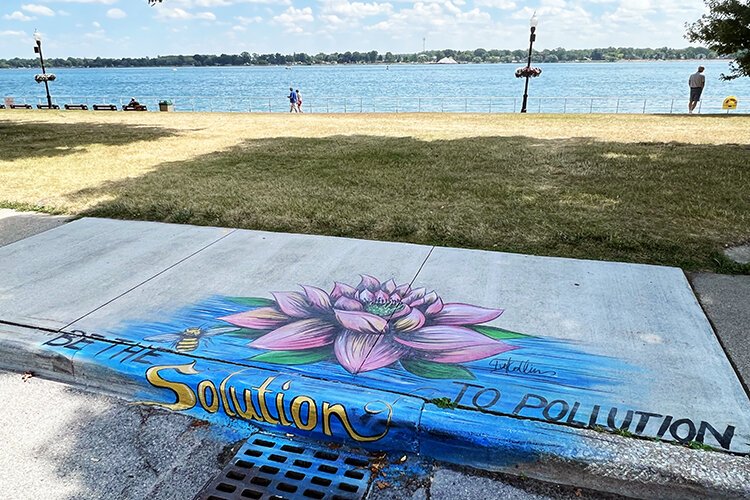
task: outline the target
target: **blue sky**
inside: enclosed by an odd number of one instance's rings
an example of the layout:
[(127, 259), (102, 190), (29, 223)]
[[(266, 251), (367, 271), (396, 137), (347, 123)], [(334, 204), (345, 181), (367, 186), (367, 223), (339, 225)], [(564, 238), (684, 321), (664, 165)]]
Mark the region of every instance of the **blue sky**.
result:
[(36, 28), (43, 34), (45, 55), (49, 57), (86, 56), (118, 57), (174, 54), (255, 52), (308, 53), (342, 51), (416, 52), (421, 50), (424, 37), (427, 49), (522, 48), (527, 44), (529, 18), (536, 9), (539, 19), (537, 46), (541, 48), (586, 48), (598, 46), (660, 46), (683, 47), (689, 44), (683, 37), (685, 23), (697, 19), (705, 10), (702, 0), (478, 0), (367, 1), (333, 0), (166, 0), (163, 6), (149, 7), (146, 0), (1, 0), (0, 5), (0, 58), (33, 57), (32, 33)]

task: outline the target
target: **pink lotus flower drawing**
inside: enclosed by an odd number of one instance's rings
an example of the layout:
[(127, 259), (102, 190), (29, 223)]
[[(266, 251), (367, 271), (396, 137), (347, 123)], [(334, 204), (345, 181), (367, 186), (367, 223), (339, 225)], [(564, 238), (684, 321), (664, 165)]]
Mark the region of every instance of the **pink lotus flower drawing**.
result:
[(363, 275), (357, 288), (337, 281), (330, 293), (313, 286), (302, 286), (303, 292), (273, 292), (274, 299), (262, 307), (220, 318), (230, 324), (261, 334), (247, 345), (253, 348), (285, 353), (277, 356), (259, 355), (261, 360), (299, 364), (334, 357), (343, 368), (353, 374), (376, 370), (398, 362), (408, 371), (430, 378), (472, 378), (471, 371), (456, 365), (494, 356), (517, 348), (500, 340), (525, 336), (481, 324), (498, 318), (504, 311), (459, 303), (446, 303), (433, 291), (428, 293), (425, 288), (412, 289), (408, 284), (397, 285), (393, 279), (383, 283), (371, 276)]

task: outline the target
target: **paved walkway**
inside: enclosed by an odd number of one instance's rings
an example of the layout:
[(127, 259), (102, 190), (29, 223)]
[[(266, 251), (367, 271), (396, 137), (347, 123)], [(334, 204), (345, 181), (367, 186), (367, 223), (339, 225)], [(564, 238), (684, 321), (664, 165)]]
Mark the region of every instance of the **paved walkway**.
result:
[(21, 212), (9, 209), (0, 209), (0, 247), (53, 228), (60, 226), (70, 219), (62, 216), (52, 216), (31, 212)]
[[(23, 372), (24, 363), (34, 363), (44, 376), (88, 386), (151, 406), (169, 408), (220, 423), (244, 421), (248, 429), (257, 427), (330, 440), (343, 440), (376, 449), (411, 451), (442, 460), (496, 470), (527, 466), (545, 456), (587, 465), (612, 461), (613, 449), (599, 433), (579, 429), (589, 427), (746, 453), (750, 447), (750, 402), (681, 271), (669, 268), (536, 257), (332, 238), (147, 223), (84, 219), (0, 249), (0, 260), (10, 271), (0, 278), (0, 365)], [(532, 467), (529, 475), (557, 479)]]

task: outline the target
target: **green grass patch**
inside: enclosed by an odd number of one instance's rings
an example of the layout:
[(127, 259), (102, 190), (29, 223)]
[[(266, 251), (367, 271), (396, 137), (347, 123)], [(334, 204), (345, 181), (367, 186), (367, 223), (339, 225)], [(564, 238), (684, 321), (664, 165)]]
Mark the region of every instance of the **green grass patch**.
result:
[(27, 203), (22, 203), (4, 200), (0, 200), (0, 208), (10, 209), (18, 211), (43, 213), (51, 215), (65, 215), (67, 212), (61, 207), (41, 205), (35, 205)]
[(0, 135), (3, 147), (0, 159), (8, 161), (20, 159), (38, 157), (42, 162), (60, 158), (78, 153), (93, 145), (117, 146), (142, 141), (150, 141), (175, 135), (174, 131), (164, 127), (84, 122), (66, 124), (62, 126), (58, 124), (39, 122), (28, 122), (24, 123), (0, 121)]
[(225, 152), (203, 156), (187, 162), (165, 163), (149, 174), (79, 191), (73, 198), (110, 197), (83, 215), (319, 234), (556, 256), (674, 265), (689, 270), (713, 270), (736, 273), (750, 272), (747, 266), (735, 266), (716, 257), (724, 244), (750, 241), (750, 148), (740, 145), (710, 145), (663, 143), (623, 143), (576, 139), (543, 140), (524, 137), (485, 137), (428, 142), (415, 139), (362, 136), (340, 136), (324, 138), (281, 138), (252, 140)]
[(452, 410), (457, 408), (458, 404), (449, 398), (445, 397), (441, 397), (439, 398), (435, 398), (428, 401), (430, 403), (440, 408), (444, 409), (448, 409)]
[(685, 445), (691, 449), (707, 451), (715, 451), (713, 450), (715, 449), (708, 445), (694, 441), (692, 441)]

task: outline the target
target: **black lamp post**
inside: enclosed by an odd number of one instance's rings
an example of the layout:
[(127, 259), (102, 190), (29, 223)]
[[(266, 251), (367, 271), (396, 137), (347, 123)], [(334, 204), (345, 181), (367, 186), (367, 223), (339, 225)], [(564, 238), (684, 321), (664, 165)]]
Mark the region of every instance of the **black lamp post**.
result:
[[(536, 28), (538, 24), (538, 20), (535, 12), (530, 20), (530, 43), (528, 55), (527, 68), (531, 67), (532, 52), (533, 44), (536, 39)], [(522, 105), (521, 113), (526, 113), (527, 111), (528, 89), (529, 85), (529, 80), (531, 75), (527, 73), (525, 80), (525, 86)]]
[(42, 71), (42, 75), (45, 76), (43, 79), (45, 85), (48, 108), (52, 110), (52, 101), (49, 88), (48, 81), (46, 77), (46, 71), (42, 51), (42, 38), (40, 33), (36, 29), (33, 35), (36, 43), (36, 47), (34, 49), (35, 53), (38, 53), (39, 55)]

